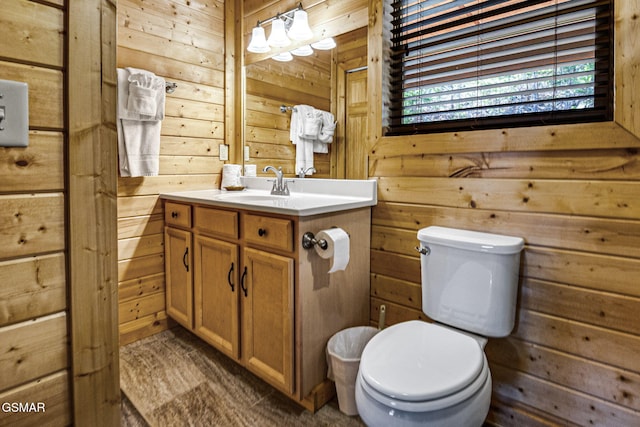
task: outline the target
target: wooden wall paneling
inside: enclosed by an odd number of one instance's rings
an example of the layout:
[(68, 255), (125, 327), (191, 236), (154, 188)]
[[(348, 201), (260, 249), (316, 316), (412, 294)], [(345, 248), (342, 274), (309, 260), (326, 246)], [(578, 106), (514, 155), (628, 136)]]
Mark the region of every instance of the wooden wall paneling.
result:
[(130, 300), (122, 301), (119, 305), (119, 314), (120, 322), (124, 324), (140, 318), (158, 313), (164, 310), (165, 306), (165, 296), (163, 292), (158, 292), (151, 294), (142, 296), (138, 296), (135, 300)]
[(63, 74), (61, 70), (40, 67), (24, 64), (2, 61), (0, 61), (0, 67), (2, 70), (2, 78), (6, 80), (12, 80), (26, 82), (29, 86), (29, 126), (31, 130), (36, 129), (63, 129), (64, 125), (63, 120), (64, 109), (60, 108), (63, 103)]
[(491, 368), (495, 386), (495, 391), (512, 399), (518, 401), (525, 397), (530, 406), (562, 419), (566, 419), (568, 415), (573, 422), (579, 425), (609, 425), (630, 426), (637, 423), (638, 415), (636, 411), (629, 410), (620, 405), (610, 403), (583, 393), (574, 392), (566, 388), (553, 383), (544, 381), (534, 376), (497, 365), (493, 365)]
[(92, 0), (80, 2), (69, 2), (67, 9), (69, 14), (68, 45), (68, 113), (68, 172), (69, 176), (68, 201), (68, 227), (70, 282), (71, 349), (74, 423), (80, 425), (120, 425), (117, 308), (117, 247), (116, 172), (114, 167), (117, 163), (115, 120), (115, 51), (116, 3), (109, 0)]
[(161, 332), (175, 325), (176, 323), (168, 318), (165, 311), (162, 311), (134, 320), (121, 325), (119, 329), (120, 337), (120, 345), (123, 346), (137, 341), (144, 338)]
[(118, 209), (119, 217), (140, 216), (147, 215), (160, 214), (163, 216), (163, 210), (162, 203), (158, 196), (159, 195), (145, 195), (141, 196), (134, 196), (123, 198), (118, 198)]
[(118, 242), (118, 259), (120, 260), (155, 254), (159, 254), (163, 252), (163, 233), (158, 234), (145, 234), (144, 236), (121, 239)]
[(220, 172), (213, 174), (175, 175), (169, 174), (152, 177), (146, 177), (118, 178), (118, 197), (137, 196), (146, 196), (157, 195), (162, 192), (166, 192), (203, 189), (219, 188)]
[(137, 279), (162, 273), (164, 272), (164, 256), (159, 254), (140, 257), (133, 259), (126, 259), (118, 262), (118, 278), (119, 282)]
[(0, 151), (0, 192), (60, 191), (64, 189), (64, 183), (63, 134), (58, 132), (29, 131), (29, 147), (12, 148), (6, 147)]
[(638, 105), (640, 101), (640, 94), (638, 90), (638, 65), (640, 61), (640, 52), (638, 39), (634, 36), (640, 32), (640, 23), (638, 19), (640, 12), (640, 4), (636, 1), (625, 1), (617, 0), (615, 4), (615, 34), (620, 35), (615, 38), (615, 61), (614, 65), (615, 99), (614, 113), (616, 122), (640, 138), (640, 114), (638, 114)]
[[(606, 365), (522, 340), (512, 337), (503, 339), (491, 340), (486, 348), (487, 353), (492, 361), (492, 365), (500, 365), (504, 369), (510, 369), (528, 373), (541, 379), (575, 390), (584, 390), (594, 397), (613, 403), (623, 404), (634, 410), (640, 409), (640, 403), (634, 397), (638, 395), (638, 390), (640, 386), (640, 375), (631, 371)], [(583, 374), (589, 371), (589, 375)]]
[[(158, 276), (164, 274), (162, 237), (157, 227), (162, 220), (162, 204), (157, 197), (159, 193), (192, 189), (218, 188), (223, 162), (218, 159), (219, 145), (225, 142), (233, 128), (229, 121), (229, 96), (226, 87), (234, 72), (230, 66), (229, 39), (226, 23), (231, 6), (226, 2), (214, 0), (191, 1), (173, 0), (160, 0), (150, 3), (138, 0), (121, 0), (118, 9), (118, 66), (145, 68), (179, 85), (172, 94), (167, 94), (165, 105), (165, 118), (162, 122), (159, 177), (118, 178), (119, 252), (120, 324), (121, 344), (158, 332), (167, 327), (164, 306), (159, 304), (164, 298), (164, 281), (160, 287), (157, 281)], [(134, 293), (138, 285), (140, 293)]]
[[(577, 215), (635, 219), (640, 217), (640, 200), (636, 197), (640, 190), (640, 183), (611, 181), (502, 179), (447, 178), (393, 177), (379, 177), (378, 198), (383, 201), (404, 202), (421, 202), (426, 203), (428, 199), (434, 199), (441, 205), (460, 208), (505, 209), (516, 211), (547, 213), (559, 213)], [(491, 191), (485, 191), (489, 184)]]
[(596, 177), (600, 180), (640, 180), (640, 158), (637, 150), (629, 149), (595, 150), (584, 150), (544, 152), (501, 152), (448, 154), (432, 154), (412, 155), (378, 158), (370, 164), (370, 174), (389, 177), (395, 174), (419, 177), (504, 178), (517, 177), (531, 179), (592, 179)]
[(69, 365), (68, 296), (65, 233), (65, 130), (65, 38), (67, 17), (62, 1), (34, 2), (23, 0), (6, 0), (0, 20), (0, 37), (3, 41), (0, 51), (0, 79), (21, 81), (29, 84), (29, 147), (0, 148), (0, 269), (0, 348), (0, 402), (45, 402), (46, 413), (18, 413), (3, 410), (0, 414), (0, 425), (28, 425), (50, 423), (60, 425), (70, 424), (72, 419), (70, 399)]
[(0, 26), (4, 28), (3, 35), (3, 42), (0, 48), (0, 57), (32, 63), (36, 63), (52, 67), (62, 68), (63, 64), (64, 34), (64, 11), (45, 5), (23, 0), (4, 0), (3, 5), (3, 12), (0, 16)]
[(0, 259), (19, 256), (24, 256), (46, 252), (59, 251), (64, 250), (65, 244), (64, 196), (60, 193), (39, 193), (35, 194), (16, 194), (0, 195), (0, 212), (4, 213), (0, 217), (0, 229), (4, 231), (0, 235)]
[[(640, 331), (636, 321), (640, 298), (637, 284), (640, 273), (640, 212), (636, 205), (639, 178), (637, 117), (632, 106), (637, 97), (635, 41), (625, 42), (637, 25), (634, 19), (640, 2), (616, 2), (616, 91), (616, 122), (389, 137), (378, 138), (376, 133), (382, 129), (376, 92), (382, 84), (369, 88), (370, 116), (377, 124), (368, 139), (375, 144), (370, 152), (369, 174), (379, 182), (379, 202), (372, 212), (372, 266), (371, 323), (376, 324), (380, 304), (387, 304), (387, 323), (409, 319), (421, 313), (414, 300), (419, 297), (420, 281), (419, 257), (412, 251), (419, 228), (435, 225), (522, 236), (527, 243), (521, 258), (517, 324), (510, 338), (490, 339), (486, 349), (494, 379), (493, 399), (488, 422), (500, 425), (634, 425), (640, 417), (637, 398), (640, 394), (640, 360), (635, 355), (640, 349)], [(379, 78), (381, 69), (376, 53), (382, 44), (375, 31), (383, 2), (372, 0), (370, 10), (369, 45), (369, 83)]]
[[(603, 254), (627, 256), (640, 256), (640, 249), (637, 244), (637, 237), (640, 233), (640, 224), (633, 220), (570, 216), (554, 214), (545, 214), (476, 209), (464, 211), (464, 216), (457, 215), (462, 211), (455, 208), (413, 204), (403, 204), (391, 202), (379, 202), (372, 214), (373, 224), (412, 230), (416, 233), (414, 237), (417, 243), (417, 230), (430, 225), (457, 226), (473, 230), (526, 236), (527, 242), (531, 245), (570, 249), (586, 250)], [(546, 225), (542, 228), (538, 225), (542, 223)]]
[(0, 327), (65, 310), (67, 303), (65, 268), (65, 258), (63, 253), (58, 252), (50, 255), (34, 256), (5, 261), (0, 261)]
[(0, 369), (3, 373), (2, 390), (14, 387), (35, 378), (42, 377), (67, 368), (68, 348), (67, 344), (68, 340), (66, 323), (68, 319), (63, 311), (54, 314), (5, 327), (0, 330)]
[(121, 301), (131, 300), (141, 296), (164, 291), (165, 283), (163, 272), (158, 274), (147, 276), (143, 278), (138, 278), (121, 282), (118, 290), (120, 302)]
[(615, 122), (603, 122), (550, 126), (528, 127), (465, 132), (412, 135), (397, 137), (382, 137), (372, 149), (372, 157), (379, 158), (399, 156), (431, 154), (477, 153), (482, 146), (481, 152), (516, 152), (539, 151), (547, 152), (573, 150), (612, 149), (629, 149), (634, 150), (640, 147), (640, 140)]
[(39, 412), (10, 412), (0, 411), (0, 425), (9, 425), (19, 427), (30, 427), (34, 425), (73, 425), (72, 413), (69, 398), (70, 392), (68, 371), (60, 371), (51, 375), (31, 381), (13, 389), (0, 392), (0, 402), (43, 402), (45, 406), (45, 411)]

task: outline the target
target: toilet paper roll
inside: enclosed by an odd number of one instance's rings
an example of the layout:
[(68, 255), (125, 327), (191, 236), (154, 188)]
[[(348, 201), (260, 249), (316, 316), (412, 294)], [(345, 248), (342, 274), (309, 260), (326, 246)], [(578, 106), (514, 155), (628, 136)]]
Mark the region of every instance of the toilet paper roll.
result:
[(247, 177), (256, 177), (257, 175), (257, 166), (254, 164), (248, 164), (244, 165), (244, 176)]
[(222, 173), (221, 188), (229, 187), (234, 186), (241, 186), (240, 178), (242, 169), (242, 165), (236, 164), (225, 164), (223, 166)]
[(329, 273), (344, 270), (349, 262), (350, 244), (349, 236), (342, 228), (331, 228), (318, 232), (315, 237), (317, 241), (324, 239), (327, 243), (327, 249), (322, 249), (319, 245), (315, 245), (315, 250), (321, 258), (327, 259), (331, 258), (331, 264)]

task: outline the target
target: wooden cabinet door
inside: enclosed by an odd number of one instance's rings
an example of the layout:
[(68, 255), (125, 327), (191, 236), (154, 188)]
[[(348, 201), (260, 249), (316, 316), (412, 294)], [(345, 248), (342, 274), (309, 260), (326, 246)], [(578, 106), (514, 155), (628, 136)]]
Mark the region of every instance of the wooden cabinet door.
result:
[(294, 259), (249, 248), (243, 251), (243, 269), (241, 281), (242, 319), (242, 357), (246, 367), (276, 387), (288, 393), (292, 393), (294, 385), (294, 325), (293, 321), (294, 309)]
[(166, 308), (167, 314), (182, 325), (190, 329), (192, 328), (193, 316), (192, 266), (191, 233), (187, 231), (182, 230), (171, 227), (165, 227), (165, 247), (166, 291)]
[(194, 240), (194, 258), (195, 262), (194, 283), (195, 331), (203, 339), (224, 353), (234, 358), (239, 359), (239, 303), (238, 298), (239, 292), (238, 271), (240, 267), (238, 263), (238, 245), (215, 239), (197, 235)]

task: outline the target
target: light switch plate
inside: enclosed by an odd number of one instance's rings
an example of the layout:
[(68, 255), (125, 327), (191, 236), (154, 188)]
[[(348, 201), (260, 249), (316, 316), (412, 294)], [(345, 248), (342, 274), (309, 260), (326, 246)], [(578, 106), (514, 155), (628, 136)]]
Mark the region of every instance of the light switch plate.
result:
[(0, 80), (0, 146), (9, 147), (24, 147), (28, 146), (29, 133), (28, 135), (29, 121), (28, 98), (28, 83), (4, 80)]
[(219, 147), (219, 160), (221, 161), (225, 161), (229, 160), (229, 154), (228, 152), (229, 146), (225, 144), (220, 144)]

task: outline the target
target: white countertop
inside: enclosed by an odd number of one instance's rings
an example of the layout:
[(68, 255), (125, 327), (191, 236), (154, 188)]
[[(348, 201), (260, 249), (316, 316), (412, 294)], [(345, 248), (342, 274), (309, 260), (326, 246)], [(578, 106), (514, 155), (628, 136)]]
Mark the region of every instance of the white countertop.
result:
[(290, 196), (281, 196), (271, 195), (270, 191), (273, 184), (273, 178), (243, 178), (243, 184), (247, 188), (242, 191), (230, 191), (214, 189), (172, 192), (159, 194), (161, 198), (170, 200), (224, 207), (300, 216), (307, 216), (372, 206), (377, 203), (377, 182), (373, 180), (343, 180), (299, 178), (291, 179), (286, 179), (290, 192)]

